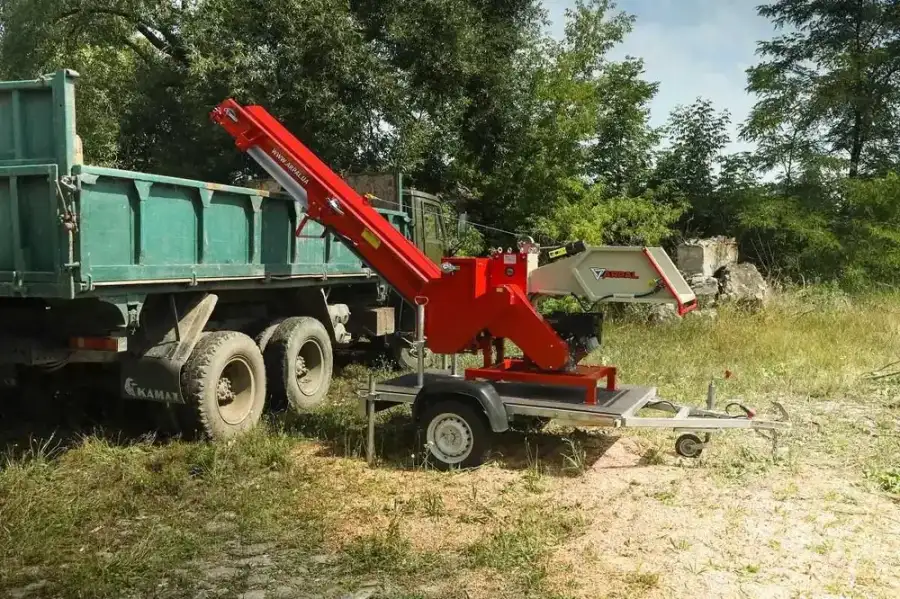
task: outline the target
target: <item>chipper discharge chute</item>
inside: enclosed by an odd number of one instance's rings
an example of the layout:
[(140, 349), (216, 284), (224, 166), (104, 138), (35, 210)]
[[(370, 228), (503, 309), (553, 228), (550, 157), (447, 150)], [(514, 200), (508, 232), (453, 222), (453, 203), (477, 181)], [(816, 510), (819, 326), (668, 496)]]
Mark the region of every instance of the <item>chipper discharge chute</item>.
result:
[(696, 298), (693, 292), (665, 251), (658, 247), (591, 246), (583, 244), (568, 252), (568, 256), (532, 270), (528, 277), (528, 294), (564, 296), (573, 295), (592, 304), (602, 302), (649, 303), (670, 303), (676, 306), (679, 315), (683, 315), (696, 307)]
[[(775, 429), (777, 424), (756, 420), (748, 409), (739, 415), (697, 409), (658, 399), (654, 388), (618, 385), (615, 367), (579, 364), (597, 343), (600, 313), (541, 315), (532, 301), (538, 296), (573, 294), (592, 304), (612, 302), (673, 303), (682, 316), (697, 305), (692, 292), (662, 248), (590, 247), (580, 242), (548, 252), (549, 264), (537, 267), (539, 247), (524, 242), (515, 250), (496, 250), (487, 257), (449, 257), (435, 264), (261, 106), (244, 106), (228, 99), (213, 111), (212, 119), (234, 137), (237, 147), (257, 161), (297, 202), (303, 216), (297, 225), (298, 236), (311, 218), (339, 237), (417, 310), (417, 352), (422, 357), (426, 345), (436, 353), (452, 355), (451, 370), (426, 372), (421, 357), (418, 371), (377, 385), (371, 380), (365, 402), (369, 420), (369, 455), (374, 452), (374, 412), (401, 403), (413, 403), (413, 413), (424, 432), (430, 455), (439, 466), (480, 464), (489, 443), (490, 434), (507, 430), (515, 417), (562, 418), (596, 425), (661, 427), (706, 432), (728, 428)], [(457, 353), (481, 351), (484, 366), (456, 373)], [(688, 431), (675, 446), (682, 455), (698, 455), (705, 441)], [(651, 407), (674, 413), (672, 418), (649, 418), (638, 416), (640, 410)], [(521, 350), (522, 357), (505, 356), (507, 340)]]

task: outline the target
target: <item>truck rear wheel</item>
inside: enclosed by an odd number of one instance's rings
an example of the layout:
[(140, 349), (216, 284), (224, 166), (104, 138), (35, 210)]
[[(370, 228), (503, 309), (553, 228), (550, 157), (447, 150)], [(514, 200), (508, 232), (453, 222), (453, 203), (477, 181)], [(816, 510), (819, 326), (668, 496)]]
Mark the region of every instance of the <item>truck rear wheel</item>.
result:
[(295, 317), (287, 319), (278, 326), (267, 344), (265, 358), (269, 380), (270, 400), (275, 406), (287, 399), (287, 405), (296, 412), (301, 412), (321, 404), (328, 392), (333, 374), (333, 350), (329, 333), (321, 322), (311, 317)]
[(206, 435), (214, 439), (227, 439), (249, 430), (258, 424), (264, 408), (266, 395), (265, 367), (262, 355), (253, 339), (239, 332), (222, 331), (205, 334), (199, 342), (182, 370), (182, 391), (189, 406), (193, 408), (199, 421), (199, 426)]
[(257, 334), (255, 340), (260, 350), (264, 355), (268, 344), (275, 332), (285, 319), (281, 318), (270, 323), (261, 331)]

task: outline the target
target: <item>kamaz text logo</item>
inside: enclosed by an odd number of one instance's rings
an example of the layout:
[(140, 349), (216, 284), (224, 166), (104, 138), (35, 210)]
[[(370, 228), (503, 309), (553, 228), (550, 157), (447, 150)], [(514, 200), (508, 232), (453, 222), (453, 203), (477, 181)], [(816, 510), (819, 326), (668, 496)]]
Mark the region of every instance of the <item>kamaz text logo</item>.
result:
[(598, 268), (592, 267), (591, 270), (596, 280), (607, 279), (639, 279), (639, 276), (635, 272), (631, 271), (610, 270), (603, 268)]
[(168, 402), (178, 402), (179, 400), (175, 393), (168, 391), (156, 389), (146, 389), (138, 386), (132, 378), (126, 378), (123, 387), (125, 393), (128, 397), (136, 399), (161, 401)]
[(305, 186), (309, 184), (309, 178), (295, 165), (285, 156), (274, 147), (271, 152), (274, 157)]

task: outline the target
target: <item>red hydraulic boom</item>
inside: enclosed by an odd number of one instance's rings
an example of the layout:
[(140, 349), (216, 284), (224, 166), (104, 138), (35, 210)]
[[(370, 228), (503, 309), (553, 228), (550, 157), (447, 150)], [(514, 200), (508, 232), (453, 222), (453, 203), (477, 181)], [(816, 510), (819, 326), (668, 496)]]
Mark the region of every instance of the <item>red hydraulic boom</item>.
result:
[[(387, 221), (363, 198), (260, 106), (242, 106), (229, 98), (212, 112), (212, 119), (232, 135), (238, 148), (250, 154), (306, 211), (297, 233), (310, 218), (338, 234), (408, 302), (427, 305), (425, 328), (428, 348), (438, 353), (451, 354), (480, 349), (484, 350), (485, 368), (467, 371), (467, 377), (572, 384), (586, 387), (590, 400), (599, 378), (606, 378), (608, 388), (615, 388), (615, 370), (602, 367), (575, 367), (567, 344), (547, 321), (537, 312), (525, 293), (528, 288), (527, 254), (515, 251), (496, 254), (489, 258), (445, 258), (440, 268)], [(505, 337), (517, 345), (526, 356), (526, 360), (511, 360), (503, 357), (502, 342)], [(491, 347), (497, 350), (496, 360)]]
[(250, 154), (305, 210), (306, 214), (297, 231), (298, 235), (308, 219), (312, 219), (333, 230), (350, 242), (357, 252), (407, 300), (413, 303), (426, 284), (441, 277), (439, 268), (375, 210), (343, 180), (260, 106), (243, 107), (232, 100), (228, 100), (213, 111), (213, 119), (234, 137), (238, 148)]

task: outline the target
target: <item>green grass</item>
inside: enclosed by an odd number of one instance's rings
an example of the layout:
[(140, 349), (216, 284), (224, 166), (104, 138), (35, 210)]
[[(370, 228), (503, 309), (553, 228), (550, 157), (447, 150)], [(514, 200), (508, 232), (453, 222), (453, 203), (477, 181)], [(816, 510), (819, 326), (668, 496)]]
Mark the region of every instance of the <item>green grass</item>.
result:
[(509, 574), (513, 580), (518, 580), (526, 592), (545, 591), (543, 584), (548, 572), (547, 558), (554, 547), (577, 533), (585, 523), (583, 515), (578, 509), (547, 510), (545, 505), (537, 503), (526, 504), (513, 520), (504, 519), (490, 523), (491, 531), (466, 549), (469, 565), (475, 568), (488, 568)]
[(36, 569), (53, 578), (55, 589), (65, 597), (115, 596), (123, 586), (144, 590), (154, 587), (161, 573), (191, 561), (217, 555), (226, 540), (274, 540), (286, 548), (310, 549), (321, 543), (321, 505), (312, 497), (294, 493), (298, 485), (316, 486), (316, 475), (289, 457), (294, 440), (278, 432), (260, 429), (230, 445), (174, 442), (158, 445), (146, 441), (120, 446), (89, 437), (50, 460), (40, 453), (9, 462), (0, 475), (0, 559), (6, 566), (0, 572), (0, 587), (11, 587), (29, 582), (23, 573)]
[[(717, 319), (689, 317), (682, 322), (654, 325), (618, 320), (609, 324), (604, 332), (608, 343), (590, 359), (619, 366), (621, 382), (656, 385), (661, 396), (679, 402), (703, 405), (709, 380), (716, 379), (718, 407), (734, 399), (763, 411), (761, 416), (775, 416), (769, 404), (774, 400), (781, 401), (791, 414), (795, 427), (781, 445), (783, 451), (775, 456), (764, 442), (729, 444), (736, 434), (714, 440), (713, 453), (700, 459), (717, 470), (723, 478), (739, 483), (765, 474), (774, 466), (793, 468), (810, 459), (860, 471), (864, 469), (887, 470), (900, 453), (900, 444), (895, 425), (900, 409), (893, 407), (900, 384), (900, 353), (900, 294), (876, 294), (854, 298), (833, 290), (812, 287), (776, 297), (764, 312), (748, 313), (732, 307), (719, 307)], [(668, 451), (669, 433), (645, 433), (659, 451)], [(729, 448), (728, 453), (715, 451), (717, 445)], [(723, 378), (726, 370), (731, 371), (731, 378)]]
[(410, 574), (435, 568), (439, 558), (433, 554), (414, 551), (410, 541), (400, 532), (400, 514), (394, 514), (386, 529), (357, 538), (344, 548), (348, 567), (352, 571), (364, 575), (381, 574)]
[[(145, 439), (112, 441), (95, 434), (76, 441), (37, 437), (9, 450), (0, 470), (0, 592), (47, 581), (40, 593), (65, 599), (136, 595), (163, 599), (195, 595), (203, 589), (204, 573), (219, 566), (241, 570), (227, 585), (235, 594), (248, 587), (251, 572), (228, 555), (236, 544), (272, 544), (271, 574), (276, 580), (291, 579), (301, 567), (310, 571), (299, 591), (323, 594), (334, 586), (351, 593), (362, 582), (378, 580), (385, 597), (585, 597), (585, 592), (568, 587), (553, 558), (589, 529), (592, 513), (558, 497), (603, 474), (589, 469), (608, 444), (605, 437), (569, 430), (533, 435), (507, 435), (488, 469), (474, 473), (438, 473), (423, 467), (407, 409), (378, 414), (377, 468), (364, 467), (365, 425), (357, 411), (356, 392), (369, 373), (362, 366), (351, 366), (334, 383), (328, 405), (312, 414), (274, 421), (231, 444), (216, 444)], [(605, 326), (604, 346), (590, 361), (618, 365), (622, 382), (656, 385), (663, 398), (702, 405), (708, 381), (730, 369), (734, 376), (718, 382), (718, 395), (762, 408), (772, 399), (782, 400), (794, 418), (794, 429), (776, 454), (766, 441), (738, 432), (718, 437), (698, 461), (674, 458), (671, 432), (629, 432), (643, 447), (642, 477), (674, 466), (709, 473), (708, 483), (739, 493), (755, 482), (783, 476), (771, 493), (774, 506), (797, 503), (807, 492), (798, 474), (810, 467), (837, 472), (874, 494), (894, 499), (900, 496), (900, 373), (900, 295), (875, 295), (851, 298), (832, 291), (804, 289), (776, 299), (765, 311), (755, 315), (721, 307), (717, 319), (695, 318), (663, 326), (615, 318)], [(667, 574), (641, 571), (638, 556), (633, 566), (610, 574), (618, 586), (607, 596), (642, 596), (673, 584)], [(669, 482), (633, 487), (648, 491), (624, 492), (614, 501), (642, 501), (646, 509), (676, 509), (692, 496)], [(700, 544), (677, 534), (664, 542), (670, 555), (688, 557)], [(811, 539), (806, 550), (822, 556), (835, 553), (828, 539)], [(764, 576), (767, 566), (743, 560), (744, 575)], [(745, 515), (737, 508), (724, 515), (739, 526)], [(430, 539), (458, 537), (462, 540), (438, 547)], [(460, 580), (486, 585), (462, 593)], [(845, 494), (831, 490), (834, 502), (846, 505)], [(767, 543), (768, 551), (782, 551), (781, 544)], [(330, 556), (320, 565), (313, 556)]]
[(654, 382), (662, 395), (685, 401), (702, 403), (710, 378), (719, 378), (729, 369), (734, 375), (726, 381), (719, 381), (720, 393), (756, 397), (771, 394), (817, 398), (853, 396), (861, 394), (860, 381), (864, 376), (900, 358), (900, 295), (875, 295), (851, 299), (836, 292), (810, 288), (776, 298), (765, 311), (754, 314), (728, 307), (719, 307), (716, 320), (688, 317), (682, 322), (659, 325), (613, 322), (603, 331), (608, 343), (593, 358), (618, 365), (623, 381)]
[(900, 467), (891, 467), (883, 470), (870, 470), (866, 472), (867, 477), (874, 481), (879, 489), (887, 493), (900, 497)]

